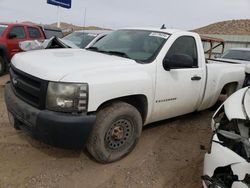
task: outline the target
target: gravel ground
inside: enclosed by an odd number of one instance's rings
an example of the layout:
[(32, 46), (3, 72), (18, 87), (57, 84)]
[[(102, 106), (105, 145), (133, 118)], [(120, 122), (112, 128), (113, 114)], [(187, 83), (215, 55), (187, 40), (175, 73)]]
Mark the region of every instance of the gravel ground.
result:
[(210, 121), (213, 112), (207, 111), (190, 114), (185, 116), (166, 121), (158, 122), (144, 128), (140, 141), (134, 151), (125, 158), (117, 162), (111, 164), (105, 165), (97, 163), (90, 157), (86, 151), (65, 150), (47, 145), (33, 139), (23, 131), (17, 131), (9, 125), (3, 98), (3, 88), (0, 87), (0, 187), (6, 188), (11, 187), (93, 187), (107, 188), (124, 187), (132, 188), (135, 187), (163, 187), (198, 188), (202, 187), (201, 183), (201, 179), (203, 164), (203, 158), (206, 151), (202, 149), (208, 147), (211, 136)]

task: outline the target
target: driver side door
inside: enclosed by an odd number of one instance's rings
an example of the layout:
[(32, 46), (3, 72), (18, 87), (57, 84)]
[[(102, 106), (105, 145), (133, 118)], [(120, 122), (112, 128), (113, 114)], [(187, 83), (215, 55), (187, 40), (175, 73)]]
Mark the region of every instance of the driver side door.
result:
[[(181, 115), (192, 112), (196, 110), (202, 97), (203, 93), (203, 88), (205, 77), (205, 69), (199, 66), (200, 64), (198, 56), (197, 44), (196, 39), (192, 36), (181, 36), (175, 40), (169, 49), (163, 61), (169, 61), (175, 57), (188, 57), (189, 66), (183, 62), (178, 62), (179, 65), (174, 66), (168, 69), (164, 65), (164, 63), (158, 63), (157, 68), (155, 99), (155, 103), (153, 112), (155, 120), (161, 120)], [(178, 61), (182, 61), (182, 58), (179, 58)], [(173, 61), (171, 65), (174, 65)]]

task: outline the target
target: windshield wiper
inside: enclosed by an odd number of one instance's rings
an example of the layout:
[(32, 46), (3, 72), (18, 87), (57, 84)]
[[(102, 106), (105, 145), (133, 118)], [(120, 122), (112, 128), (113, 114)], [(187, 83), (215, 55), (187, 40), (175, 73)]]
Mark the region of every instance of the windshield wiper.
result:
[(108, 54), (112, 55), (116, 55), (122, 57), (131, 59), (126, 53), (118, 51), (110, 51), (100, 50), (99, 48), (95, 47), (92, 47), (94, 46), (85, 49), (94, 51)]
[(94, 46), (86, 48), (87, 50), (98, 51), (100, 50), (96, 47), (92, 47)]
[(113, 55), (115, 55), (127, 58), (131, 59), (125, 52), (115, 51), (106, 51), (106, 53)]

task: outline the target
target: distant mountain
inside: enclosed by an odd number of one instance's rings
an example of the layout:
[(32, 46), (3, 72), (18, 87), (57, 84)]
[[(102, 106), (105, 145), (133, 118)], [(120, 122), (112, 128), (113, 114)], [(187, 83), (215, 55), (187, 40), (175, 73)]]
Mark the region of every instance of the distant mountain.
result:
[(193, 30), (194, 31), (200, 34), (216, 34), (235, 35), (250, 35), (250, 19), (246, 19), (244, 20), (233, 20), (220, 22), (208, 25), (208, 26), (203, 27)]
[[(105, 28), (102, 28), (94, 26), (86, 26), (88, 27), (79, 26), (63, 22), (61, 24), (61, 29), (66, 30), (66, 29), (79, 30), (102, 30)], [(55, 27), (53, 28), (57, 27), (57, 23), (53, 23), (53, 24), (46, 25), (46, 26), (53, 27)]]
[[(84, 27), (71, 24), (63, 22), (61, 22), (61, 29), (64, 30), (109, 30), (111, 29), (107, 29), (94, 26), (90, 26)], [(50, 24), (38, 24), (38, 25), (44, 25), (48, 27), (55, 28), (57, 28), (57, 23), (54, 23)], [(37, 25), (37, 24), (38, 23), (36, 23), (28, 21), (25, 21), (21, 23), (24, 23), (29, 24), (33, 24)]]

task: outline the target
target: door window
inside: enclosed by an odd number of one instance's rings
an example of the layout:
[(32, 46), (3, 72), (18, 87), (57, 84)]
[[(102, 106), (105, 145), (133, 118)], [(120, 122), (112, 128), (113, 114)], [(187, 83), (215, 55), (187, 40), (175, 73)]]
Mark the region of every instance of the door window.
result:
[(25, 33), (24, 27), (20, 26), (17, 26), (13, 28), (12, 29), (9, 35), (10, 36), (12, 37), (10, 38), (19, 39), (25, 39), (26, 36)]
[(41, 34), (39, 30), (39, 29), (32, 27), (28, 27), (28, 29), (29, 37), (33, 39), (37, 38), (41, 38)]
[[(193, 62), (193, 64), (190, 68), (198, 67), (197, 49), (195, 40), (193, 37), (189, 36), (183, 36), (176, 39), (176, 40), (172, 45), (168, 51), (166, 56), (165, 59), (171, 59), (172, 56), (177, 55), (187, 55), (192, 58)], [(187, 68), (189, 67), (184, 67)]]

